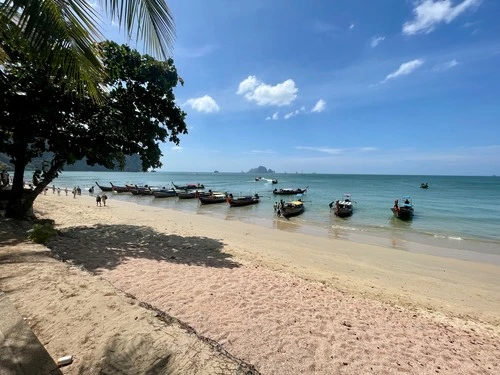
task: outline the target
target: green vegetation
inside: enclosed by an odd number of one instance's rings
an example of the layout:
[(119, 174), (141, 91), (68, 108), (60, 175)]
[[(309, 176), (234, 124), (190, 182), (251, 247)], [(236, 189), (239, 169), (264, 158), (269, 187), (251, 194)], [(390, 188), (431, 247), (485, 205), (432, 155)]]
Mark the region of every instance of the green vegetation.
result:
[[(62, 83), (67, 79), (74, 82), (73, 89), (94, 99), (100, 99), (102, 94), (99, 85), (106, 78), (106, 69), (99, 56), (98, 42), (102, 40), (100, 30), (100, 16), (87, 0), (35, 0), (31, 1), (19, 0), (11, 0), (0, 3), (0, 16), (1, 22), (0, 41), (16, 40), (16, 45), (30, 50), (37, 59), (30, 62), (40, 67), (47, 67), (47, 72), (53, 79)], [(173, 18), (164, 0), (105, 0), (100, 2), (102, 8), (112, 20), (118, 23), (131, 40), (143, 40), (147, 52), (156, 52), (163, 58), (167, 58), (167, 52), (172, 46), (175, 32)], [(17, 59), (16, 53), (18, 49), (9, 49), (0, 44), (0, 64)]]
[(36, 243), (45, 245), (49, 243), (51, 239), (57, 235), (57, 231), (54, 228), (54, 223), (50, 221), (46, 221), (39, 223), (35, 223), (29, 233), (28, 239)]
[[(100, 86), (102, 101), (96, 102), (88, 95), (80, 95), (77, 90), (77, 82), (68, 79), (63, 83), (52, 79), (47, 68), (40, 68), (38, 63), (32, 64), (38, 58), (28, 49), (19, 49), (19, 44), (3, 42), (3, 47), (16, 59), (4, 64), (0, 86), (0, 90), (3, 94), (0, 103), (0, 152), (6, 153), (13, 161), (15, 170), (12, 192), (6, 215), (15, 218), (24, 218), (29, 211), (35, 198), (58, 174), (65, 166), (85, 158), (88, 165), (101, 165), (110, 169), (124, 167), (126, 155), (139, 155), (143, 171), (161, 167), (159, 143), (169, 141), (179, 145), (179, 134), (186, 134), (185, 113), (176, 105), (173, 90), (180, 80), (172, 60), (158, 61), (147, 55), (142, 55), (126, 46), (110, 42), (99, 43), (99, 48), (107, 76), (104, 85)], [(51, 155), (51, 159), (45, 159), (33, 175), (35, 191), (23, 194), (23, 178), (27, 163), (43, 155)], [(12, 48), (18, 49), (15, 53)]]

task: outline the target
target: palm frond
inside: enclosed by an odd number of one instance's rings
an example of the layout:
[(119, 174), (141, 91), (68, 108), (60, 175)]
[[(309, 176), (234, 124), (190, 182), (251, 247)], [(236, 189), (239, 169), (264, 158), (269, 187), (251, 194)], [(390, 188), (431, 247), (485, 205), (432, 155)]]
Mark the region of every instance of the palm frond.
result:
[(118, 22), (130, 39), (135, 32), (135, 39), (143, 40), (145, 45), (146, 53), (159, 54), (162, 58), (167, 58), (172, 50), (175, 39), (175, 24), (173, 16), (164, 0), (101, 0), (101, 3), (110, 17)]

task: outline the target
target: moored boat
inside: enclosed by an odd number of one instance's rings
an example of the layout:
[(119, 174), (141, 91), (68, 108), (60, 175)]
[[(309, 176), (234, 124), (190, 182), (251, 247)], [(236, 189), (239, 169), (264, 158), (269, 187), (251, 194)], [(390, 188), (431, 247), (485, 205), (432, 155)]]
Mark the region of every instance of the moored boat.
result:
[(409, 196), (403, 196), (401, 200), (401, 202), (397, 199), (395, 200), (394, 205), (391, 209), (395, 217), (396, 217), (403, 220), (408, 220), (412, 218), (414, 213), (414, 210), (411, 197)]
[(120, 186), (114, 185), (111, 181), (110, 183), (112, 187), (112, 190), (118, 193), (130, 192), (128, 191), (130, 191), (128, 186)]
[(307, 187), (303, 189), (299, 188), (294, 189), (292, 188), (283, 188), (279, 189), (275, 188), (273, 191), (273, 194), (278, 195), (286, 195), (303, 194), (307, 192), (308, 187)]
[(426, 181), (425, 183), (421, 183), (420, 188), (427, 189), (428, 188), (428, 184)]
[(200, 183), (194, 184), (195, 183), (183, 185), (177, 185), (172, 182), (172, 186), (176, 189), (181, 190), (202, 190), (205, 188), (203, 184), (198, 184)]
[(111, 192), (113, 190), (112, 187), (102, 186), (97, 182), (95, 182), (97, 186), (102, 190), (100, 191), (107, 192)]
[(296, 198), (298, 199), (290, 201), (285, 203), (282, 199), (275, 207), (276, 212), (277, 216), (288, 218), (294, 216), (300, 215), (304, 212), (305, 208), (301, 198)]
[(209, 204), (223, 203), (226, 202), (227, 194), (220, 192), (209, 192), (209, 194), (199, 194), (198, 198), (200, 203), (200, 204), (204, 205)]
[(353, 206), (350, 194), (344, 194), (343, 199), (334, 201), (329, 204), (330, 208), (330, 209), (336, 216), (341, 217), (348, 217), (352, 215), (353, 213)]
[(277, 184), (278, 182), (278, 180), (276, 179), (274, 179), (270, 182), (273, 184)]
[(173, 197), (177, 196), (177, 192), (173, 189), (158, 189), (160, 190), (153, 191), (152, 195), (156, 198), (162, 198)]
[(246, 206), (249, 205), (257, 204), (260, 202), (260, 198), (258, 194), (246, 196), (239, 196), (235, 197), (231, 194), (230, 193), (227, 197), (227, 201), (231, 208), (232, 207)]

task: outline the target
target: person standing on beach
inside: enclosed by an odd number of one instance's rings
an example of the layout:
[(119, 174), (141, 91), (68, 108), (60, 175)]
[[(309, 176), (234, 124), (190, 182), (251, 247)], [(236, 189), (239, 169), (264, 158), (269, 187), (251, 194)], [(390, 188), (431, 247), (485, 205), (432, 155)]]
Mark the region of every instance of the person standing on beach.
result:
[(77, 190), (76, 186), (75, 188), (74, 186), (72, 193), (74, 198), (76, 198)]
[(102, 196), (98, 195), (96, 197), (96, 206), (101, 206), (101, 197)]
[(66, 186), (65, 189), (64, 188), (66, 196), (68, 195), (68, 189)]
[(103, 205), (106, 206), (107, 195), (104, 193), (103, 192), (102, 199)]

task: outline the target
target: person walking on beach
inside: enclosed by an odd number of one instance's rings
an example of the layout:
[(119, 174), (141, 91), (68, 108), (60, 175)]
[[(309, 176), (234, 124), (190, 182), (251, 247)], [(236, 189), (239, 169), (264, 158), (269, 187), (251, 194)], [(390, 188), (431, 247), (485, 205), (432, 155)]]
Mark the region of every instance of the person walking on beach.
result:
[(107, 195), (104, 193), (103, 192), (102, 199), (103, 205), (106, 206)]
[(66, 196), (68, 195), (68, 189), (66, 186), (65, 189), (64, 188)]
[(60, 195), (61, 190), (58, 186), (57, 190), (57, 194)]
[(102, 196), (98, 195), (96, 197), (96, 206), (101, 206), (101, 197)]
[(75, 188), (74, 186), (72, 193), (74, 198), (76, 198), (77, 190), (76, 186)]

